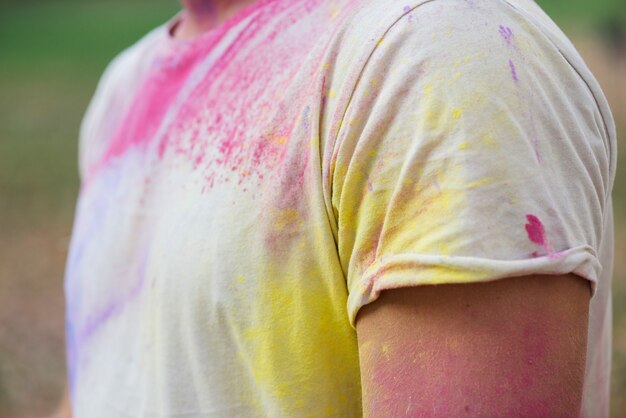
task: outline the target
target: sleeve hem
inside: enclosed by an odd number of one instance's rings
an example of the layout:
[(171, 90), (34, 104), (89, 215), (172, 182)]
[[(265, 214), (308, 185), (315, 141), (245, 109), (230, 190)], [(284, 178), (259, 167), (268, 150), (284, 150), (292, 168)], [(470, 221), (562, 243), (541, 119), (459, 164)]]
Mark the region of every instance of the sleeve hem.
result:
[(524, 276), (532, 274), (557, 275), (573, 273), (591, 282), (592, 297), (596, 294), (597, 283), (602, 267), (592, 247), (586, 245), (543, 256), (518, 260), (500, 260), (471, 257), (448, 256), (443, 255), (401, 254), (383, 256), (367, 268), (360, 279), (354, 282), (350, 288), (347, 304), (349, 320), (352, 327), (356, 329), (356, 316), (361, 307), (378, 299), (382, 290), (423, 285), (471, 283), (486, 282), (504, 278)]

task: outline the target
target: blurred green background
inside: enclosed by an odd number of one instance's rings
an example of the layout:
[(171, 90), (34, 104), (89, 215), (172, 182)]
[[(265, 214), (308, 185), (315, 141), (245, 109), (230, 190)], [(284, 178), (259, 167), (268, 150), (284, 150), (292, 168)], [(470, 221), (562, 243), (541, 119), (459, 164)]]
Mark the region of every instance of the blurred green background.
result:
[[(78, 186), (77, 169), (77, 137), (80, 121), (100, 75), (106, 64), (119, 52), (154, 27), (164, 22), (180, 9), (176, 0), (141, 0), (111, 1), (79, 0), (15, 1), (0, 0), (0, 417), (30, 417), (47, 415), (61, 396), (65, 375), (62, 279)], [(543, 0), (538, 2), (569, 35), (602, 85), (614, 111), (623, 154), (626, 128), (626, 0)], [(616, 218), (616, 261), (614, 279), (614, 346), (612, 392), (612, 417), (626, 417), (626, 253), (626, 173), (620, 165), (614, 193)]]

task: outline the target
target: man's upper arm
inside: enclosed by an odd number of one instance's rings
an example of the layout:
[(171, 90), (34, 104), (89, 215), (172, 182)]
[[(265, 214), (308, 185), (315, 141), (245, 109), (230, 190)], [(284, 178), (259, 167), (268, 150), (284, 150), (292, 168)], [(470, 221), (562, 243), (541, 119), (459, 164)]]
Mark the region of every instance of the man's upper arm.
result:
[(430, 285), (384, 290), (379, 299), (361, 308), (356, 321), (362, 377), (364, 417), (479, 416), (579, 416), (585, 366), (589, 301), (589, 282), (572, 274), (559, 276), (533, 276), (510, 278), (483, 283)]
[(362, 69), (345, 113), (329, 160), (331, 204), (337, 219), (337, 246), (348, 289), (348, 315), (359, 336), (365, 416), (578, 416), (584, 377), (590, 284), (595, 292), (601, 278), (600, 252), (611, 178), (611, 157), (602, 118), (586, 83), (541, 30), (503, 2), (487, 9), (468, 2), (421, 2), (386, 31)]

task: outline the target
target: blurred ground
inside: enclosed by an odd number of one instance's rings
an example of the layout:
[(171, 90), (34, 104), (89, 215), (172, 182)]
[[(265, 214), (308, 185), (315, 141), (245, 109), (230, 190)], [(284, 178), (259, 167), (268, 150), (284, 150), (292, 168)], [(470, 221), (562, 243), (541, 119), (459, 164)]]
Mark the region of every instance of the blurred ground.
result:
[[(115, 54), (153, 27), (172, 16), (178, 8), (175, 0), (135, 0), (98, 2), (94, 0), (22, 1), (0, 0), (0, 417), (30, 417), (44, 415), (51, 410), (61, 393), (64, 380), (63, 301), (62, 280), (78, 183), (76, 171), (76, 143), (79, 123), (102, 69)], [(620, 41), (626, 20), (626, 8), (619, 5), (623, 0), (547, 0), (539, 2), (568, 33), (605, 90), (617, 121), (621, 156), (626, 146), (626, 46)], [(616, 261), (614, 279), (614, 352), (612, 417), (626, 417), (626, 257), (626, 169), (619, 165), (615, 191), (616, 237)]]

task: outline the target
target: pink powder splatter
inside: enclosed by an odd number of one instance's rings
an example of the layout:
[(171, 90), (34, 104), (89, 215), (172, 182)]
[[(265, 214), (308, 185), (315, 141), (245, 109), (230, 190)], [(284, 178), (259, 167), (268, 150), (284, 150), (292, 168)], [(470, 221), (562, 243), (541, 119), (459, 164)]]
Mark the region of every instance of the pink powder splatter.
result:
[[(155, 51), (157, 58), (139, 86), (131, 107), (99, 160), (90, 167), (84, 187), (114, 160), (122, 161), (128, 151), (135, 150), (140, 169), (152, 173), (159, 171), (157, 165), (188, 164), (205, 182), (201, 190), (206, 191), (219, 184), (230, 181), (247, 190), (260, 190), (258, 186), (274, 183), (274, 190), (281, 190), (281, 207), (296, 208), (305, 187), (307, 167), (311, 164), (313, 141), (303, 148), (294, 143), (296, 138), (313, 138), (315, 115), (323, 113), (330, 97), (328, 80), (318, 76), (312, 77), (326, 62), (322, 55), (326, 48), (313, 48), (322, 41), (331, 43), (332, 37), (325, 35), (340, 19), (349, 18), (349, 12), (328, 20), (328, 27), (320, 26), (313, 34), (289, 30), (301, 15), (308, 15), (319, 6), (319, 13), (324, 15), (323, 0), (282, 1), (260, 0), (254, 6), (201, 39), (164, 50)], [(309, 104), (311, 97), (319, 97), (321, 109), (313, 109)], [(293, 52), (297, 49), (311, 51), (304, 62), (301, 55)], [(333, 113), (333, 121), (340, 122), (343, 114), (338, 111)], [(244, 18), (249, 18), (245, 25), (235, 28)], [(283, 42), (281, 37), (296, 35)], [(346, 4), (358, 3), (358, 0), (348, 0)], [(263, 12), (251, 14), (263, 7)], [(219, 50), (214, 56), (209, 52)]]
[[(173, 106), (185, 85), (189, 84), (190, 77), (199, 64), (207, 57), (208, 53), (218, 45), (232, 29), (262, 7), (268, 7), (274, 0), (262, 0), (244, 9), (214, 30), (199, 37), (196, 41), (172, 45), (170, 49), (159, 51), (152, 61), (150, 70), (139, 87), (126, 117), (121, 123), (102, 156), (88, 171), (86, 185), (99, 171), (113, 160), (123, 155), (132, 147), (144, 152), (151, 141), (158, 141), (158, 155), (161, 159), (170, 147), (171, 129), (164, 125), (166, 114), (173, 110)], [(250, 24), (252, 29), (243, 32), (224, 53), (205, 77), (204, 83), (214, 82), (215, 76), (225, 69), (235, 50), (251, 38), (263, 25)], [(192, 155), (190, 159), (198, 165), (204, 160), (204, 155)], [(234, 144), (226, 144), (224, 150), (228, 155), (232, 150)], [(178, 153), (188, 153), (188, 150), (174, 149)], [(184, 111), (180, 112), (178, 120), (185, 117)], [(157, 135), (160, 130), (164, 131), (164, 135)], [(240, 90), (249, 86), (240, 86)]]
[[(564, 255), (564, 251), (555, 252), (546, 235), (544, 226), (537, 216), (530, 214), (526, 215), (527, 223), (525, 227), (529, 240), (534, 243), (541, 246), (545, 250), (547, 257), (554, 259), (562, 257)], [(533, 257), (538, 257), (542, 255), (535, 250), (532, 254)]]
[(545, 229), (539, 218), (534, 215), (530, 214), (525, 216), (528, 222), (525, 226), (529, 239), (534, 243), (545, 247), (546, 242), (545, 235)]

